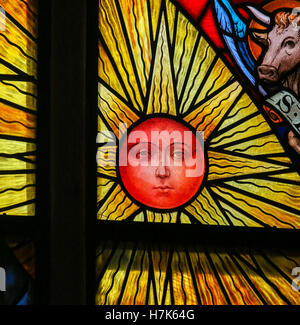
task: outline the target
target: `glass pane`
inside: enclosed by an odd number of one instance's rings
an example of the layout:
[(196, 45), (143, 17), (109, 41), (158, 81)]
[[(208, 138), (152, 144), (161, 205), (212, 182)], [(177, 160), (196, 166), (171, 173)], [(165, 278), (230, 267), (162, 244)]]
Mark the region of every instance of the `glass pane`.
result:
[(103, 242), (98, 246), (96, 263), (97, 271), (97, 283), (96, 304), (101, 305), (229, 305), (298, 305), (300, 301), (300, 295), (295, 286), (300, 263), (299, 251), (268, 249), (215, 248), (198, 245), (177, 245), (125, 242), (109, 242)]
[(33, 216), (35, 212), (35, 191), (36, 129), (37, 89), (37, 0), (20, 0), (12, 1), (0, 0), (0, 108), (0, 214), (20, 216)]
[[(268, 227), (300, 229), (300, 194), (299, 157), (287, 139), (287, 131), (296, 129), (266, 103), (271, 96), (266, 86), (262, 87), (256, 73), (259, 63), (257, 51), (250, 51), (254, 44), (246, 32), (251, 26), (251, 17), (227, 1), (220, 1), (220, 7), (190, 6), (188, 1), (152, 0), (115, 1), (101, 0), (99, 4), (99, 64), (98, 155), (98, 220), (194, 224), (219, 226), (256, 227)], [(271, 3), (263, 8), (271, 14), (278, 11)], [(184, 136), (185, 132), (190, 136), (190, 149), (186, 149), (188, 142)], [(232, 19), (237, 19), (236, 28), (231, 23)], [(155, 131), (162, 137), (155, 138)], [(247, 17), (249, 26), (243, 22)], [(172, 138), (172, 132), (178, 132)], [(176, 165), (177, 159), (182, 164)], [(163, 140), (169, 141), (165, 146)]]

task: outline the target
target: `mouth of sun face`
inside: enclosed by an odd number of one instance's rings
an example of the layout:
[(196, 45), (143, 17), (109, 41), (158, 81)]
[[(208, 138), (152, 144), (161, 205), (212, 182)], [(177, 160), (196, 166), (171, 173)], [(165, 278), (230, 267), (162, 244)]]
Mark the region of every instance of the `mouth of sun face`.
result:
[(154, 186), (154, 189), (159, 190), (169, 190), (173, 189), (173, 187), (166, 185), (158, 185)]
[[(149, 7), (142, 1), (137, 1), (133, 9), (127, 1), (120, 1), (118, 9), (114, 1), (102, 0), (99, 5), (101, 25), (99, 48), (99, 93), (98, 128), (99, 134), (97, 162), (98, 166), (98, 219), (114, 221), (158, 222), (253, 227), (300, 228), (299, 209), (300, 181), (291, 161), (265, 117), (263, 108), (257, 106), (249, 96), (243, 86), (232, 73), (224, 61), (196, 27), (169, 1), (152, 1)], [(164, 118), (172, 120), (194, 132), (201, 132), (203, 139), (204, 172), (200, 186), (192, 177), (184, 178), (182, 182), (169, 183), (163, 174), (158, 182), (154, 172), (151, 177), (133, 170), (127, 184), (121, 173), (123, 166), (118, 165), (121, 141), (125, 134), (144, 121)], [(135, 17), (140, 17), (140, 24), (135, 24)], [(134, 26), (130, 34), (127, 26)], [(288, 202), (286, 207), (279, 202)], [(171, 185), (173, 189), (163, 188)], [(113, 17), (113, 24), (109, 17)], [(194, 191), (188, 192), (191, 187)]]

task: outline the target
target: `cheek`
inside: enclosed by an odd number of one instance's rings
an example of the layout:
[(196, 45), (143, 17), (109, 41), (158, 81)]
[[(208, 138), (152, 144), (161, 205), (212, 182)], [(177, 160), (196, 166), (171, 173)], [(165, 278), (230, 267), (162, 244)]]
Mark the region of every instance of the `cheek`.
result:
[(120, 167), (120, 172), (122, 180), (126, 188), (127, 187), (131, 187), (138, 188), (141, 192), (144, 188), (148, 188), (153, 182), (153, 173), (152, 168), (148, 167), (139, 166), (135, 167), (130, 166), (126, 166), (124, 167)]
[(292, 58), (293, 56), (294, 65), (298, 65), (300, 62), (300, 40), (299, 40), (293, 51)]
[(132, 178), (140, 181), (143, 183), (147, 182), (148, 180), (152, 178), (153, 174), (153, 171), (151, 167), (147, 166), (138, 166), (134, 167), (128, 166), (127, 169), (127, 174)]
[(282, 49), (278, 54), (275, 60), (279, 67), (279, 71), (278, 69), (279, 74), (281, 74), (289, 71), (293, 69), (300, 61), (300, 47), (298, 46), (291, 50), (287, 49)]
[(186, 190), (183, 189), (189, 189), (195, 181), (195, 178), (189, 177), (187, 177), (187, 172), (188, 168), (184, 166), (179, 166), (181, 167), (172, 167), (171, 176), (172, 184), (174, 184), (179, 192), (182, 193)]

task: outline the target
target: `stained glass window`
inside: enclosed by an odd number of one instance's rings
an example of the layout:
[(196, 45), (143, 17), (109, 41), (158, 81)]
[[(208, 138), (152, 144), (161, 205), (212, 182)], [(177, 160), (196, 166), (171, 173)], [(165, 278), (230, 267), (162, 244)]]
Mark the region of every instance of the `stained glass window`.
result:
[[(227, 305), (300, 304), (299, 291), (293, 289), (293, 270), (299, 266), (299, 250), (270, 248), (265, 247), (221, 246), (220, 241), (229, 239), (224, 236), (214, 245), (207, 245), (194, 230), (194, 244), (187, 244), (181, 237), (187, 227), (202, 230), (201, 235), (210, 229), (240, 229), (253, 231), (254, 237), (258, 230), (266, 231), (276, 229), (296, 230), (300, 228), (299, 200), (300, 192), (300, 135), (297, 118), (300, 113), (298, 71), (285, 58), (299, 55), (295, 33), (293, 43), (285, 44), (285, 28), (299, 30), (299, 1), (250, 1), (150, 0), (113, 1), (99, 0), (98, 112), (97, 160), (98, 176), (97, 222), (104, 230), (119, 229), (117, 233), (105, 234), (110, 240), (99, 239), (96, 261), (97, 290), (96, 305)], [(158, 224), (160, 238), (155, 232), (151, 241), (129, 236), (136, 230), (151, 231), (153, 224)], [(162, 231), (167, 224), (175, 224), (177, 231), (169, 244)], [(200, 166), (196, 175), (188, 177), (186, 173), (190, 166)], [(284, 53), (275, 55), (275, 44), (287, 46)], [(134, 229), (126, 236), (118, 237), (122, 230)], [(190, 133), (190, 140), (185, 141), (184, 132)], [(283, 65), (271, 60), (281, 58)], [(190, 165), (186, 163), (186, 157), (195, 163)], [(153, 133), (160, 134), (157, 142)], [(144, 228), (134, 227), (143, 222)], [(170, 226), (168, 235), (176, 228)], [(186, 164), (176, 165), (177, 160)]]
[(290, 272), (300, 264), (299, 252), (271, 249), (227, 248), (213, 248), (202, 245), (155, 244), (139, 242), (107, 242), (100, 243), (97, 250), (97, 286), (96, 303), (100, 305), (282, 305), (299, 304), (300, 300), (299, 292), (292, 289), (291, 284), (295, 278)]
[[(299, 209), (300, 181), (299, 170), (282, 142), (274, 125), (264, 110), (263, 104), (252, 93), (256, 85), (250, 89), (249, 82), (244, 82), (234, 70), (224, 55), (195, 21), (186, 15), (171, 1), (103, 1), (99, 2), (100, 33), (99, 40), (99, 63), (98, 168), (98, 220), (178, 223), (224, 226), (259, 227), (270, 227), (296, 229), (300, 227)], [(160, 205), (160, 198), (150, 188), (151, 177), (138, 176), (132, 185), (128, 180), (130, 171), (120, 167), (120, 156), (122, 139), (133, 130), (150, 130), (153, 126), (141, 123), (150, 119), (153, 123), (162, 118), (165, 126), (174, 120), (194, 131), (202, 132), (204, 157), (202, 161), (204, 174), (195, 191), (181, 201), (170, 194), (172, 190), (182, 197), (189, 194), (193, 181), (191, 177), (190, 186), (184, 187), (184, 181), (169, 177), (170, 183), (176, 183), (167, 195), (167, 188), (159, 188), (166, 202), (168, 197), (172, 202)], [(134, 169), (133, 175), (144, 175), (141, 170)], [(151, 196), (156, 202), (151, 202)]]
[(0, 242), (0, 264), (1, 276), (0, 304), (11, 305), (26, 305), (33, 304), (33, 299), (35, 272), (35, 247), (32, 235), (19, 235), (22, 226), (19, 221), (28, 218), (25, 222), (24, 233), (29, 229), (33, 228), (32, 219), (35, 215), (36, 180), (36, 125), (37, 103), (37, 40), (38, 32), (37, 7), (38, 0), (18, 0), (14, 1), (0, 0), (0, 7), (0, 225), (1, 229)]
[(0, 213), (18, 216), (33, 216), (35, 212), (35, 161), (36, 145), (35, 141), (36, 119), (37, 89), (37, 1), (23, 1), (0, 1), (1, 9), (2, 30), (0, 32), (0, 135)]

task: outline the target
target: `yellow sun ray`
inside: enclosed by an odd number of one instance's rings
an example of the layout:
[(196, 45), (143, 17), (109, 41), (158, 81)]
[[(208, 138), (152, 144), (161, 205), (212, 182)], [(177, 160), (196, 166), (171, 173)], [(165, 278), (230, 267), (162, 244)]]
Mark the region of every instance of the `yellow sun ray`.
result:
[(221, 59), (218, 59), (206, 81), (204, 85), (201, 89), (201, 91), (195, 103), (195, 105), (196, 105), (215, 92), (228, 82), (229, 80), (233, 78), (232, 74), (229, 70), (225, 65)]
[[(272, 273), (269, 265), (266, 265), (266, 269), (263, 271), (264, 277), (269, 281), (265, 281), (260, 275), (259, 277), (257, 272), (253, 271), (253, 269), (256, 270), (257, 268), (256, 264), (253, 262), (252, 257), (247, 254), (240, 254), (248, 263), (247, 264), (243, 261), (239, 259), (238, 263), (241, 268), (247, 275), (254, 287), (259, 293), (266, 303), (268, 305), (282, 305), (286, 304), (284, 300), (278, 295), (278, 292), (274, 286), (270, 284), (270, 280), (274, 280), (274, 276)], [(257, 254), (253, 254), (256, 260)], [(249, 267), (249, 263), (251, 266), (253, 267)]]
[(190, 218), (185, 214), (183, 212), (180, 214), (180, 218), (181, 224), (191, 224)]
[(288, 164), (292, 164), (292, 162), (290, 158), (288, 157), (278, 157), (270, 156), (272, 157), (267, 157), (267, 159), (276, 161), (281, 162)]
[(36, 40), (38, 27), (37, 16), (32, 12), (37, 10), (37, 2), (31, 0), (30, 4), (23, 1), (1, 1), (2, 10), (0, 14), (2, 20), (5, 11), (5, 30), (1, 30), (0, 45), (0, 72), (1, 76), (0, 87), (0, 183), (0, 205), (1, 213), (18, 216), (35, 216), (35, 173), (36, 147), (35, 143), (36, 131), (37, 87), (37, 45)]
[(106, 179), (103, 177), (98, 177), (97, 180), (97, 188), (98, 186), (97, 195), (97, 201), (100, 202), (102, 198), (106, 196), (109, 191), (115, 184), (114, 180)]
[(176, 8), (171, 1), (166, 1), (166, 10), (167, 18), (169, 29), (170, 38), (171, 42), (171, 45), (173, 45), (174, 37), (175, 19), (176, 13)]
[[(144, 290), (145, 283), (147, 283), (149, 275), (148, 274), (149, 264), (149, 260), (148, 255), (142, 247), (138, 247), (134, 257), (124, 291), (121, 302), (121, 305), (145, 305), (146, 301), (146, 290)], [(134, 288), (134, 295), (133, 292), (133, 287)]]
[(107, 242), (107, 244), (99, 244), (101, 245), (97, 247), (96, 254), (97, 257), (96, 262), (96, 276), (99, 277), (99, 276), (104, 269), (104, 267), (106, 264), (108, 260), (111, 255), (113, 248), (113, 243), (111, 242)]
[(237, 123), (243, 119), (248, 117), (253, 114), (258, 112), (258, 108), (256, 106), (249, 97), (245, 92), (236, 104), (232, 109), (219, 127), (219, 131), (220, 131), (225, 128), (230, 127), (232, 124)]
[(258, 179), (248, 179), (244, 179), (237, 181), (229, 181), (225, 183), (239, 189), (249, 192), (268, 199), (272, 201), (280, 202), (284, 202), (285, 205), (297, 210), (300, 211), (300, 184), (299, 186), (288, 184), (282, 184), (275, 182)]
[(17, 27), (13, 21), (7, 15), (6, 19), (5, 32), (5, 38), (1, 38), (0, 47), (0, 58), (11, 64), (27, 74), (36, 77), (37, 73), (37, 67), (36, 54), (37, 46), (34, 40), (27, 36), (27, 34)]
[(133, 112), (127, 105), (116, 96), (109, 91), (104, 85), (99, 84), (99, 97), (98, 95), (99, 103), (99, 109), (106, 121), (109, 126), (116, 136), (118, 139), (126, 132), (129, 127), (139, 119), (138, 115)]
[(231, 84), (222, 91), (193, 111), (189, 115), (184, 118), (184, 120), (191, 124), (195, 129), (199, 131), (203, 131), (204, 140), (207, 140), (211, 133), (216, 128), (223, 117), (231, 107), (238, 96), (241, 93), (242, 89), (238, 82), (234, 82)]
[(160, 10), (162, 2), (161, 1), (153, 0), (149, 0), (151, 17), (151, 19), (153, 35), (154, 40), (156, 37), (158, 26), (159, 17), (160, 13)]
[(226, 146), (226, 150), (231, 151), (237, 153), (241, 153), (253, 156), (265, 155), (276, 154), (280, 154), (285, 153), (285, 152), (282, 146), (275, 135), (273, 134), (259, 138), (249, 140), (245, 139), (246, 141), (243, 142), (238, 144), (227, 147)]
[(239, 123), (236, 127), (230, 128), (227, 132), (223, 132), (220, 136), (214, 138), (211, 143), (211, 147), (216, 147), (228, 144), (229, 143), (253, 136), (271, 131), (271, 129), (269, 125), (262, 115), (258, 115), (246, 120), (244, 123)]
[(98, 219), (103, 220), (116, 220), (121, 221), (127, 218), (140, 208), (132, 202), (126, 195), (122, 190), (119, 184), (114, 190), (109, 197), (103, 204), (100, 208), (98, 212)]
[(127, 45), (124, 33), (120, 19), (116, 3), (109, 0), (101, 0), (99, 3), (99, 18), (101, 22), (101, 34), (106, 45), (113, 58), (114, 61), (117, 66), (123, 82), (134, 106), (138, 110), (142, 110), (142, 100), (140, 91), (138, 87), (138, 81), (136, 78), (133, 62), (131, 60), (130, 53), (131, 49)]
[[(17, 216), (34, 216), (35, 214), (35, 203), (31, 203), (33, 204), (23, 204), (23, 205), (16, 208), (10, 208), (4, 212), (2, 212), (8, 214), (6, 215)], [(24, 202), (19, 202), (19, 204), (22, 204)], [(28, 200), (25, 201), (28, 202)]]
[(119, 2), (122, 13), (126, 27), (126, 30), (132, 51), (138, 75), (141, 85), (143, 93), (143, 96), (146, 96), (147, 86), (152, 58), (150, 35), (150, 30), (148, 13), (147, 8), (147, 3), (143, 1), (133, 0), (124, 0)]
[[(31, 187), (27, 187), (22, 190), (15, 191), (15, 190), (9, 191), (11, 190), (5, 191), (6, 192), (0, 194), (0, 210), (2, 210), (7, 207), (14, 206), (23, 202), (29, 201), (34, 199), (35, 197), (35, 186), (29, 186)], [(11, 213), (10, 211), (9, 214)]]
[(233, 225), (235, 226), (242, 227), (244, 226), (249, 227), (263, 227), (261, 224), (255, 221), (228, 205), (220, 200), (220, 204)]
[(184, 209), (187, 211), (197, 219), (201, 224), (214, 225), (228, 225), (227, 221), (223, 214), (211, 196), (206, 188), (204, 188), (201, 193), (197, 198), (197, 199)]
[(154, 281), (156, 292), (158, 303), (160, 305), (162, 304), (162, 300), (164, 291), (164, 287), (165, 283), (169, 257), (170, 255), (170, 251), (168, 250), (160, 250), (155, 244), (154, 246), (151, 255), (152, 259), (154, 276)]
[[(36, 23), (36, 18), (35, 16), (38, 12), (37, 6), (38, 7), (37, 1), (30, 1), (30, 3), (27, 2), (29, 1), (1, 1), (1, 7), (7, 12), (22, 26), (35, 37), (37, 37), (38, 29), (38, 27)], [(27, 6), (29, 3), (30, 9), (29, 11)]]
[(10, 103), (19, 105), (23, 107), (32, 111), (36, 110), (37, 99), (36, 98), (36, 90), (35, 86), (27, 82), (0, 81), (0, 90), (1, 98), (6, 101), (10, 102)]
[[(205, 253), (200, 251), (196, 252), (193, 251), (188, 254), (190, 255), (192, 268), (194, 272), (197, 286), (201, 301), (203, 305), (227, 305), (226, 299), (220, 287), (216, 285), (216, 280), (214, 276), (214, 272), (212, 267)], [(212, 291), (214, 293), (212, 296)]]
[(0, 74), (7, 75), (16, 75), (16, 73), (1, 63), (0, 66)]
[(114, 253), (112, 259), (110, 263), (110, 268), (106, 270), (99, 284), (96, 296), (96, 305), (116, 305), (121, 292), (122, 287), (126, 274), (132, 254), (132, 249), (131, 245), (128, 245), (124, 247), (118, 247)]
[(159, 40), (155, 57), (153, 78), (152, 78), (150, 90), (150, 94), (148, 103), (147, 114), (160, 113), (165, 113), (172, 115), (176, 115), (176, 105), (172, 74), (171, 69), (170, 60), (170, 56), (166, 31), (165, 19), (163, 18), (160, 26), (159, 35)]
[(18, 159), (2, 157), (0, 161), (0, 171), (17, 171), (30, 169), (34, 170), (35, 168), (35, 164), (23, 161)]
[(0, 102), (0, 135), (10, 135), (20, 137), (31, 138), (35, 138), (35, 128), (36, 118), (31, 114), (14, 108), (4, 104)]
[(176, 223), (177, 219), (177, 212), (173, 213), (157, 213), (150, 211), (148, 211), (146, 212), (147, 216), (147, 220), (148, 222), (163, 223)]
[(184, 81), (188, 72), (189, 66), (192, 59), (192, 55), (197, 42), (197, 37), (199, 36), (199, 32), (196, 29), (183, 15), (184, 14), (179, 13), (178, 18), (176, 38), (174, 46), (174, 60), (175, 74), (176, 80), (180, 81), (182, 82), (177, 82), (177, 91), (180, 95), (183, 85)]
[(23, 188), (28, 185), (34, 185), (35, 183), (35, 176), (34, 174), (30, 175), (21, 174), (19, 175), (0, 175), (0, 194), (8, 189), (19, 190)]
[(155, 302), (154, 291), (153, 283), (152, 281), (150, 285), (149, 296), (148, 301), (148, 305), (152, 306), (156, 304)]
[(274, 171), (286, 170), (288, 167), (277, 165), (276, 162), (272, 163), (258, 160), (256, 160), (254, 156), (253, 159), (236, 156), (230, 155), (230, 153), (223, 153), (212, 151), (208, 151), (209, 169), (208, 177), (208, 181), (243, 175), (264, 173)]
[(193, 305), (197, 304), (196, 296), (191, 274), (188, 264), (186, 255), (184, 251), (178, 250), (173, 255), (171, 266), (172, 272), (172, 281), (174, 300), (174, 305)]
[[(238, 268), (227, 253), (217, 253), (211, 252), (210, 255), (214, 262), (215, 267), (217, 271), (220, 275), (220, 279), (224, 286), (226, 287), (229, 299), (233, 305), (247, 305), (251, 304), (258, 305), (262, 305), (263, 303), (260, 299), (255, 290), (250, 286), (248, 282), (240, 273)], [(239, 290), (235, 290), (238, 286)]]
[(116, 167), (117, 165), (117, 156), (116, 158), (117, 152), (117, 148), (116, 146), (112, 146), (106, 145), (106, 146), (98, 148), (97, 155), (97, 169), (98, 173), (112, 177), (116, 177), (117, 175)]
[[(283, 277), (281, 272), (279, 271), (277, 265), (276, 267), (268, 262), (261, 254), (257, 254), (256, 253), (255, 258), (260, 268), (265, 271), (267, 278), (271, 280), (274, 285), (278, 288), (280, 288), (280, 291), (283, 292), (290, 302), (291, 304), (295, 304), (295, 305), (299, 304), (299, 292), (290, 289), (292, 279), (288, 280), (287, 281), (286, 277)], [(285, 263), (281, 260), (282, 261), (278, 264), (280, 268), (280, 266)]]
[(300, 184), (300, 176), (298, 172), (288, 172), (286, 173), (273, 175), (269, 175), (269, 177), (273, 178), (277, 178), (285, 180), (290, 180), (296, 182)]
[(198, 92), (201, 87), (202, 83), (208, 72), (215, 58), (215, 53), (211, 47), (202, 36), (199, 41), (195, 57), (192, 60), (192, 65), (190, 73), (187, 77), (187, 82), (185, 87), (183, 87), (185, 80), (182, 79), (178, 80), (178, 94), (181, 98), (180, 113), (183, 114), (187, 112), (190, 108)]
[(230, 201), (234, 205), (247, 212), (247, 214), (252, 216), (256, 219), (268, 225), (286, 229), (291, 228), (300, 228), (300, 217), (298, 214), (289, 212), (278, 207), (274, 204), (264, 202), (258, 198), (258, 199), (253, 198), (247, 195), (243, 194), (238, 191), (228, 189), (220, 186), (212, 187), (211, 188), (215, 193), (226, 200)]
[(128, 100), (125, 94), (120, 82), (118, 78), (115, 70), (103, 46), (99, 40), (99, 47), (98, 68), (98, 75), (101, 80), (102, 80), (113, 89), (121, 96), (126, 100)]
[(135, 218), (134, 217), (134, 222), (145, 222), (145, 219), (144, 212), (140, 212), (142, 213), (137, 214)]

